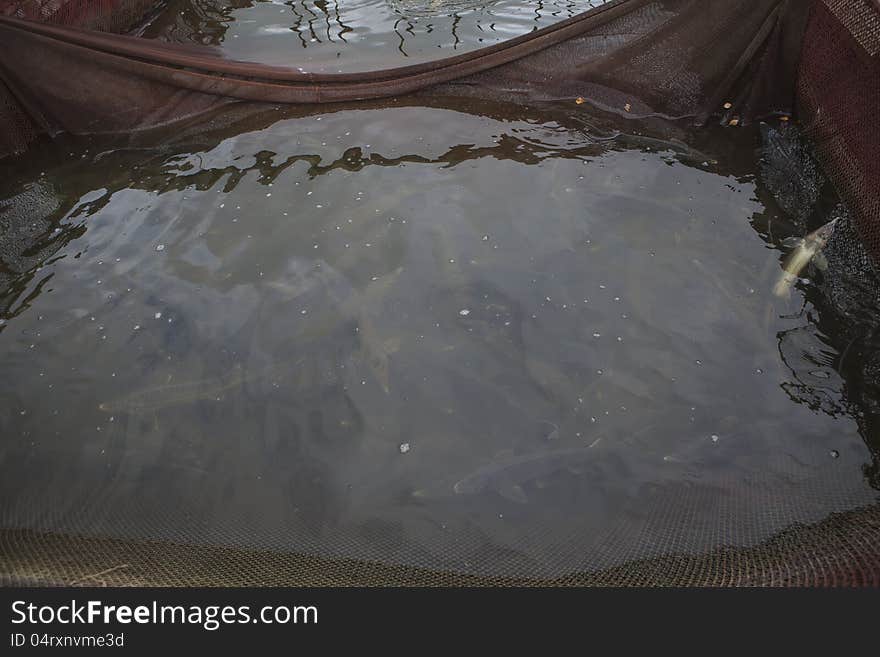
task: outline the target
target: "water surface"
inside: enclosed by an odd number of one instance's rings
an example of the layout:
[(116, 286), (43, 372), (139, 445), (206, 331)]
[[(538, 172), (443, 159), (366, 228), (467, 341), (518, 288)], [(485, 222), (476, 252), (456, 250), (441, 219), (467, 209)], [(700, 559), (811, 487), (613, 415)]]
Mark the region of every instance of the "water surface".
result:
[(605, 0), (543, 0), (536, 2), (509, 0), (236, 0), (229, 2), (208, 2), (193, 0), (173, 0), (167, 9), (142, 32), (145, 36), (173, 41), (219, 46), (224, 54), (233, 59), (297, 67), (320, 72), (359, 71), (405, 65), (453, 55), (497, 43), (547, 26), (603, 4)]
[[(758, 176), (758, 130), (710, 128), (696, 133), (679, 126), (645, 138), (646, 125), (591, 114), (583, 107), (520, 108), (490, 103), (406, 100), (318, 109), (268, 108), (213, 117), (198, 130), (175, 130), (134, 144), (63, 138), (0, 165), (0, 217), (7, 228), (0, 295), (0, 521), (5, 526), (306, 551), (481, 573), (552, 575), (673, 551), (701, 552), (721, 545), (752, 545), (796, 522), (809, 522), (877, 500), (875, 396), (857, 366), (876, 352), (869, 330), (856, 334), (827, 307), (817, 285), (805, 278), (787, 300), (772, 296), (785, 237), (797, 231)], [(295, 6), (244, 2), (241, 15), (253, 10), (291, 11)], [(329, 3), (321, 20), (338, 27)], [(483, 13), (515, 4), (483, 4)]]

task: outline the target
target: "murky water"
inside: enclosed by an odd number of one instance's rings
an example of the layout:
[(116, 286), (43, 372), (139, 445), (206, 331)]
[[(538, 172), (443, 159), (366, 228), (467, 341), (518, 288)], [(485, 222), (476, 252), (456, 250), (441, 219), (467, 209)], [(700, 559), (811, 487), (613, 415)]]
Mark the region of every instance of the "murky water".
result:
[(221, 2), (173, 0), (166, 11), (154, 20), (144, 32), (146, 36), (181, 42), (217, 45), (229, 58), (280, 65), (296, 65), (312, 71), (358, 71), (397, 66), (443, 57), (494, 44), (535, 30), (603, 4), (605, 0), (542, 0), (535, 2), (508, 0), (241, 0)]
[[(532, 111), (489, 104), (410, 104), (340, 106), (327, 113), (266, 109), (195, 136), (177, 133), (137, 149), (78, 139), (42, 145), (25, 159), (0, 163), (0, 198), (8, 220), (29, 213), (36, 236), (6, 258), (0, 338), (0, 517), (3, 523), (122, 535), (280, 547), (477, 571), (555, 573), (651, 552), (651, 543), (632, 529), (639, 518), (656, 511), (656, 490), (703, 491), (682, 514), (681, 534), (695, 533), (698, 519), (737, 509), (749, 530), (682, 540), (683, 550), (755, 542), (797, 520), (810, 522), (875, 499), (877, 441), (864, 396), (854, 396), (846, 351), (853, 343), (807, 280), (781, 301), (770, 293), (780, 269), (779, 241), (793, 231), (757, 176), (758, 131), (709, 129), (665, 142), (637, 136), (631, 125), (567, 108)], [(485, 548), (504, 559), (486, 561)]]

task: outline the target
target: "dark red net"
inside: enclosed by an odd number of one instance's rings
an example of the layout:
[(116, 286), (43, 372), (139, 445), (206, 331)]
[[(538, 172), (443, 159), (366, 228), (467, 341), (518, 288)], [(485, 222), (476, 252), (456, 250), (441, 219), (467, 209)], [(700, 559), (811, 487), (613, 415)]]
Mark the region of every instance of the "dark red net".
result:
[[(131, 134), (188, 119), (186, 130), (198, 130), (200, 116), (234, 103), (327, 103), (405, 95), (476, 97), (525, 104), (574, 101), (623, 116), (703, 123), (713, 115), (728, 123), (791, 110), (797, 101), (800, 119), (816, 143), (826, 172), (850, 207), (860, 235), (876, 258), (880, 252), (880, 128), (880, 4), (875, 0), (617, 0), (546, 29), (492, 47), (425, 64), (367, 73), (328, 75), (226, 60), (213, 49), (155, 42), (121, 35), (155, 4), (145, 0), (0, 0), (0, 155), (23, 151), (38, 133), (114, 133), (128, 139)], [(475, 579), (464, 575), (279, 552), (262, 552), (187, 544), (185, 535), (174, 541), (122, 540), (47, 533), (6, 527), (0, 529), (0, 580), (8, 583), (233, 584), (476, 584), (724, 584), (877, 585), (880, 571), (877, 506), (870, 506), (808, 526), (797, 524), (768, 541), (741, 549), (726, 548), (732, 519), (745, 517), (743, 509), (725, 509), (705, 516), (692, 511), (706, 507), (706, 491), (689, 489), (658, 504), (638, 539), (655, 547), (661, 557), (627, 561), (624, 565), (551, 579)], [(705, 532), (719, 548), (706, 552), (678, 544), (677, 529), (697, 523), (706, 520)], [(175, 517), (173, 527), (186, 526)]]
[(816, 2), (806, 32), (798, 79), (797, 96), (801, 121), (816, 145), (826, 172), (849, 207), (859, 235), (875, 262), (880, 260), (880, 117), (880, 11), (871, 0), (824, 0)]

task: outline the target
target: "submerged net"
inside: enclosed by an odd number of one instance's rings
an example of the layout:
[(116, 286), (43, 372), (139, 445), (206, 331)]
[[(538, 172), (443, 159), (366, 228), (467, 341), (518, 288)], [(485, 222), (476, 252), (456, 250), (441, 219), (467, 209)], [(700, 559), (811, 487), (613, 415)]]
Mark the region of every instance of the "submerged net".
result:
[[(325, 74), (226, 60), (218, 50), (78, 29), (125, 32), (150, 8), (143, 2), (77, 3), (7, 2), (0, 21), (0, 154), (22, 152), (40, 134), (98, 135), (114, 144), (150, 143), (152, 131), (172, 126), (192, 140), (218, 125), (242, 120), (271, 121), (279, 103), (327, 104), (406, 96), (403, 102), (430, 104), (461, 97), (491, 104), (583, 106), (668, 133), (683, 124), (738, 124), (795, 110), (815, 149), (792, 130), (766, 129), (763, 177), (792, 224), (805, 231), (836, 215), (841, 226), (828, 248), (830, 266), (823, 279), (824, 303), (839, 315), (858, 305), (852, 297), (877, 290), (871, 266), (880, 248), (880, 174), (876, 160), (880, 95), (880, 9), (873, 0), (616, 0), (571, 19), (502, 44), (429, 63), (365, 73)], [(539, 524), (528, 534), (498, 543), (465, 522), (458, 536), (436, 543), (434, 528), (407, 530), (392, 516), (351, 533), (334, 529), (316, 541), (306, 525), (269, 527), (254, 518), (236, 527), (212, 527), (209, 517), (196, 522), (183, 502), (176, 510), (131, 507), (108, 499), (92, 510), (68, 509), (60, 498), (53, 516), (18, 498), (2, 508), (0, 546), (4, 582), (149, 585), (371, 584), (850, 585), (880, 585), (880, 508), (847, 480), (817, 478), (780, 466), (780, 477), (747, 476), (715, 486), (676, 482), (637, 491), (627, 512), (601, 536), (575, 521), (564, 543), (549, 544)], [(46, 235), (60, 209), (50, 190), (34, 184), (0, 206), (4, 271), (0, 284), (11, 299), (24, 287), (16, 282), (72, 235)], [(852, 356), (847, 383), (869, 401), (880, 365)], [(852, 344), (843, 352), (855, 355), (874, 333), (852, 320)], [(822, 203), (826, 176), (845, 203)], [(870, 434), (877, 422), (869, 412), (860, 416)], [(16, 492), (0, 486), (9, 500)]]
[[(235, 100), (268, 103), (327, 103), (391, 97), (431, 89), (431, 93), (456, 93), (515, 99), (518, 103), (583, 98), (594, 106), (633, 116), (691, 117), (701, 122), (729, 99), (745, 117), (790, 108), (799, 41), (806, 13), (805, 3), (782, 0), (664, 0), (616, 0), (539, 31), (455, 57), (410, 66), (362, 73), (314, 74), (289, 68), (230, 61), (206, 47), (185, 46), (0, 17), (0, 54), (6, 63), (1, 76), (36, 128), (51, 133), (131, 133), (212, 111)], [(26, 56), (39, 50), (40, 57)]]

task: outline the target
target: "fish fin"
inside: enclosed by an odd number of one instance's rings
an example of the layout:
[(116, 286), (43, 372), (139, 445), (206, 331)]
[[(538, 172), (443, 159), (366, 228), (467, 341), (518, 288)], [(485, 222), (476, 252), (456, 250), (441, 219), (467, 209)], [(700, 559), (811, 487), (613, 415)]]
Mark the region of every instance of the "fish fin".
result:
[(819, 251), (813, 256), (812, 261), (819, 271), (824, 272), (828, 270), (828, 262), (826, 257), (823, 252)]
[(526, 504), (528, 500), (526, 493), (519, 484), (502, 484), (497, 490), (498, 494), (508, 500), (518, 504)]

